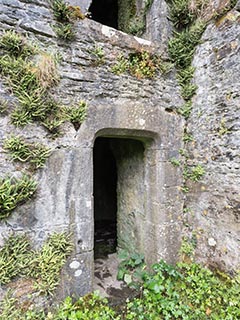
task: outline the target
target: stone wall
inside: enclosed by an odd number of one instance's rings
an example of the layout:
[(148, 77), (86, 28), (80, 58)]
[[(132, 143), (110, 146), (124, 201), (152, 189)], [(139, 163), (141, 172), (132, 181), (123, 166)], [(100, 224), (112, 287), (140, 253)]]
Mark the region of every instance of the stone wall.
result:
[(240, 44), (239, 40), (240, 34), (240, 11), (233, 10), (221, 18), (215, 23), (210, 23), (202, 38), (202, 44), (198, 46), (194, 58), (193, 64), (196, 68), (194, 80), (198, 87), (196, 95), (193, 99), (193, 108), (191, 116), (188, 122), (190, 132), (194, 135), (194, 141), (188, 144), (190, 158), (189, 165), (200, 163), (207, 171), (201, 183), (191, 185), (190, 192), (187, 196), (186, 207), (190, 207), (193, 218), (189, 218), (192, 224), (192, 228), (198, 233), (197, 258), (208, 265), (230, 271), (239, 268), (239, 237), (240, 227), (239, 223), (240, 211), (240, 196), (239, 191), (240, 177), (239, 173), (240, 165), (239, 141), (240, 133), (240, 102), (239, 87), (240, 69), (239, 56)]
[[(168, 20), (166, 2), (155, 0), (147, 17), (146, 40), (134, 37), (87, 19), (74, 22), (76, 40), (68, 42), (58, 39), (53, 28), (54, 21), (53, 14), (47, 1), (39, 0), (1, 0), (0, 26), (2, 30), (13, 29), (28, 36), (29, 40), (37, 42), (40, 47), (62, 56), (59, 65), (60, 82), (50, 91), (60, 104), (71, 106), (84, 99), (88, 105), (87, 118), (77, 132), (72, 124), (64, 123), (61, 128), (62, 135), (54, 139), (50, 137), (45, 128), (35, 123), (29, 124), (23, 128), (15, 128), (10, 121), (10, 113), (0, 116), (0, 155), (1, 177), (8, 175), (18, 176), (26, 169), (25, 165), (10, 161), (9, 155), (3, 150), (3, 141), (12, 134), (20, 135), (30, 142), (42, 142), (53, 150), (44, 168), (37, 171), (35, 178), (38, 182), (38, 189), (34, 198), (16, 209), (9, 219), (0, 223), (0, 241), (12, 231), (28, 233), (36, 247), (40, 246), (49, 234), (65, 230), (72, 231), (75, 249), (62, 274), (59, 297), (69, 294), (83, 294), (92, 290), (93, 269), (94, 265), (93, 254), (93, 178), (92, 151), (96, 137), (122, 137), (144, 141), (144, 156), (124, 158), (120, 152), (118, 163), (122, 178), (119, 182), (119, 201), (123, 204), (121, 209), (129, 214), (122, 220), (131, 222), (133, 210), (145, 212), (138, 221), (134, 220), (137, 240), (135, 244), (144, 253), (149, 264), (163, 257), (169, 262), (176, 262), (183, 235), (191, 236), (194, 231), (197, 236), (196, 258), (210, 266), (217, 264), (221, 268), (236, 269), (239, 263), (237, 252), (239, 243), (239, 98), (238, 90), (239, 68), (239, 13), (234, 10), (216, 24), (210, 23), (195, 54), (193, 64), (196, 68), (194, 81), (198, 86), (197, 94), (193, 99), (193, 111), (187, 125), (194, 138), (187, 146), (189, 154), (188, 166), (201, 164), (207, 173), (201, 182), (195, 183), (188, 182), (190, 191), (185, 198), (180, 190), (183, 182), (181, 170), (171, 164), (171, 157), (178, 157), (179, 149), (184, 147), (182, 139), (185, 122), (175, 111), (183, 104), (173, 70), (165, 76), (158, 73), (154, 79), (139, 79), (127, 73), (116, 75), (111, 71), (119, 55), (142, 50), (160, 55), (163, 59), (167, 58), (166, 47), (171, 28)], [(135, 166), (135, 170), (131, 172), (135, 181), (144, 181), (144, 201), (135, 203), (134, 184), (129, 184), (129, 189), (123, 189), (128, 177), (129, 165)], [(11, 93), (2, 78), (0, 84), (0, 95), (9, 101), (10, 112), (18, 101)], [(94, 51), (97, 47), (104, 51), (104, 63), (98, 64)], [(191, 211), (182, 215), (184, 206)], [(139, 185), (137, 198), (143, 191)], [(126, 200), (129, 193), (132, 198), (128, 204)], [(140, 167), (140, 174), (135, 171)], [(183, 231), (182, 222), (186, 225)]]
[[(30, 142), (40, 142), (52, 148), (51, 155), (44, 168), (38, 170), (34, 177), (38, 182), (37, 192), (33, 199), (18, 207), (8, 219), (0, 223), (1, 242), (11, 231), (28, 233), (36, 247), (40, 246), (50, 233), (66, 230), (72, 232), (75, 249), (62, 274), (58, 296), (62, 297), (74, 293), (78, 295), (91, 291), (94, 265), (93, 252), (94, 223), (93, 218), (93, 148), (95, 137), (126, 137), (136, 139), (151, 139), (153, 142), (147, 149), (145, 162), (148, 168), (146, 172), (148, 184), (144, 186), (147, 196), (144, 201), (145, 213), (140, 251), (144, 246), (147, 261), (151, 263), (162, 257), (171, 262), (176, 262), (181, 235), (181, 224), (176, 218), (181, 214), (183, 205), (182, 196), (179, 190), (182, 182), (181, 171), (170, 164), (169, 159), (177, 153), (182, 144), (182, 133), (184, 121), (174, 111), (182, 102), (175, 79), (174, 71), (164, 76), (158, 73), (154, 79), (139, 79), (127, 73), (120, 75), (113, 74), (111, 70), (119, 55), (142, 50), (158, 54), (163, 58), (167, 55), (149, 41), (130, 36), (87, 19), (74, 22), (76, 39), (70, 43), (56, 38), (53, 26), (54, 22), (53, 14), (47, 1), (38, 0), (16, 1), (1, 0), (0, 26), (2, 30), (13, 29), (28, 36), (29, 41), (34, 41), (45, 50), (59, 54), (61, 58), (59, 66), (60, 81), (51, 91), (58, 103), (70, 106), (84, 99), (88, 105), (87, 118), (77, 132), (72, 124), (64, 123), (61, 127), (62, 134), (53, 140), (44, 127), (35, 123), (28, 124), (23, 128), (17, 128), (10, 123), (10, 113), (0, 116), (0, 144), (1, 176), (10, 175), (19, 176), (26, 169), (25, 165), (10, 161), (9, 155), (3, 150), (4, 140), (12, 134), (20, 135)], [(11, 112), (17, 104), (17, 99), (10, 95), (8, 88), (2, 78), (0, 89), (1, 95), (9, 101)], [(104, 50), (104, 63), (98, 65), (94, 51), (97, 46)]]

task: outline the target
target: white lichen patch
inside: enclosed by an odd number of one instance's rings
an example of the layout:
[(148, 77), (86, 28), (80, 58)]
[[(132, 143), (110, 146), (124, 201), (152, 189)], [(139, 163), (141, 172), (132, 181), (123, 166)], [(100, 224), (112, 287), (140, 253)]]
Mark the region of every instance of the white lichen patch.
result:
[(145, 122), (147, 122), (143, 119), (139, 119), (139, 123), (141, 126), (145, 125)]
[(208, 245), (212, 247), (216, 246), (217, 243), (215, 239), (213, 238), (209, 238), (208, 241)]
[(81, 276), (82, 272), (82, 270), (78, 269), (80, 270), (76, 270), (74, 274), (75, 277), (77, 277)]
[(91, 201), (86, 201), (86, 206), (87, 208), (91, 208)]
[(71, 262), (69, 266), (71, 269), (78, 269), (80, 265), (81, 264), (77, 261), (75, 260)]

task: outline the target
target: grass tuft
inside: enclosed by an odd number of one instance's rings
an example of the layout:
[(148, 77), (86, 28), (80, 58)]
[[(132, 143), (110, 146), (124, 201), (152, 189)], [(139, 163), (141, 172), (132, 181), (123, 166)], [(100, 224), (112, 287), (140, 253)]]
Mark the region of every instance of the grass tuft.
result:
[(0, 219), (4, 219), (8, 217), (17, 206), (18, 205), (23, 203), (30, 199), (35, 192), (37, 188), (37, 184), (34, 180), (27, 176), (23, 176), (18, 179), (13, 177), (7, 178), (1, 178), (0, 181)]
[(34, 144), (30, 144), (25, 142), (23, 138), (18, 136), (12, 136), (10, 137), (4, 141), (4, 149), (10, 152), (10, 155), (13, 160), (16, 160), (22, 162), (27, 162), (31, 164), (35, 169), (43, 167), (46, 161), (50, 154), (50, 149), (38, 143)]
[(24, 234), (19, 235), (15, 234), (10, 235), (5, 241), (4, 245), (0, 250), (0, 284), (6, 284), (18, 277), (32, 278), (35, 282), (34, 288), (41, 294), (52, 295), (58, 285), (60, 277), (59, 276), (61, 269), (66, 261), (67, 258), (73, 250), (73, 246), (71, 242), (71, 236), (64, 232), (62, 233), (53, 233), (44, 244), (41, 250), (37, 251), (32, 250), (30, 242), (26, 235)]

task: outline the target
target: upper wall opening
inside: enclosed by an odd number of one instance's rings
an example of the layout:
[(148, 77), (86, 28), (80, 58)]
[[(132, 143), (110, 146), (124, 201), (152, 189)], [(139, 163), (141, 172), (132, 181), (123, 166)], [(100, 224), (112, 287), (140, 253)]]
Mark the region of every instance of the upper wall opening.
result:
[(105, 25), (118, 29), (118, 0), (93, 0), (89, 9), (91, 13), (92, 17), (92, 19)]
[(146, 2), (143, 0), (92, 0), (91, 4), (89, 8), (89, 12), (91, 13), (92, 19), (103, 24), (133, 35), (141, 36), (145, 30), (146, 18), (146, 14), (151, 5), (152, 1)]

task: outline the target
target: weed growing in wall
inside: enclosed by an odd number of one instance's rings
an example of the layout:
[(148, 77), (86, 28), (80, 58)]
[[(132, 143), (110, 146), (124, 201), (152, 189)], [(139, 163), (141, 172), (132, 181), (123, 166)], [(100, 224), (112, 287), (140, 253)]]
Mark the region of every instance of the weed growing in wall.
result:
[(91, 51), (90, 49), (90, 54), (92, 54), (94, 58), (93, 66), (94, 64), (94, 66), (98, 66), (105, 63), (105, 55), (104, 51), (102, 47), (96, 44), (95, 45), (94, 47)]
[(33, 279), (35, 289), (38, 293), (46, 295), (52, 295), (54, 292), (59, 282), (61, 269), (65, 263), (73, 248), (69, 235), (65, 233), (53, 233), (44, 244), (41, 250), (38, 251), (32, 250), (30, 241), (25, 234), (20, 234), (22, 235), (14, 234), (10, 235), (5, 241), (4, 245), (0, 250), (0, 284), (3, 285), (8, 283), (18, 277)]
[(85, 16), (82, 12), (79, 6), (72, 6), (68, 5), (68, 3), (63, 0), (51, 0), (52, 8), (54, 16), (57, 22), (54, 27), (54, 29), (57, 35), (60, 39), (71, 41), (75, 39), (74, 24), (74, 20), (80, 19), (84, 19), (86, 17)]
[(141, 51), (137, 52), (129, 53), (128, 57), (119, 56), (116, 64), (112, 68), (112, 72), (119, 75), (124, 72), (128, 72), (139, 79), (144, 78), (154, 78), (157, 72), (159, 71), (163, 74), (167, 73), (171, 70), (172, 66), (170, 63), (164, 62), (158, 57), (149, 53), (145, 51)]
[[(9, 85), (15, 95), (18, 99), (18, 105), (11, 114), (11, 121), (15, 126), (20, 127), (34, 121), (39, 122), (55, 137), (60, 134), (60, 127), (63, 122), (68, 121), (81, 123), (83, 120), (83, 111), (73, 111), (71, 116), (66, 116), (64, 110), (49, 94), (48, 89), (55, 85), (59, 79), (56, 66), (57, 62), (57, 57), (51, 54), (37, 50), (36, 47), (29, 46), (25, 38), (13, 31), (9, 32), (5, 32), (1, 37), (1, 47), (4, 53), (0, 58), (0, 72), (4, 77), (5, 82)], [(10, 46), (12, 38), (17, 39), (14, 46)]]
[(22, 137), (16, 136), (12, 136), (10, 137), (4, 141), (4, 149), (8, 151), (9, 152), (12, 159), (15, 160), (22, 162), (27, 162), (35, 168), (35, 169), (43, 167), (46, 161), (50, 154), (50, 149), (38, 143), (26, 143)]
[[(13, 31), (2, 34), (1, 40), (3, 43), (7, 42), (6, 38), (10, 41), (13, 36), (19, 39), (24, 39), (18, 41), (21, 45), (21, 49), (13, 50), (7, 46), (3, 47), (4, 54), (0, 58), (0, 72), (4, 77), (5, 81), (11, 88), (13, 92), (18, 99), (19, 103), (18, 107), (11, 113), (11, 120), (14, 125), (19, 126), (23, 126), (32, 121), (37, 121), (41, 122), (51, 116), (55, 115), (58, 109), (57, 105), (53, 106), (52, 100), (49, 96), (47, 89), (57, 81), (56, 62), (53, 57), (47, 54), (38, 52), (38, 56), (37, 63), (34, 63), (32, 59), (33, 51), (30, 52), (25, 38)], [(25, 52), (27, 51), (30, 54), (26, 57)]]
[(11, 55), (17, 57), (15, 56), (20, 56), (25, 58), (35, 53), (37, 49), (33, 45), (29, 44), (26, 38), (24, 38), (12, 30), (8, 30), (10, 31), (7, 31), (1, 36), (0, 41), (0, 48), (5, 51), (6, 51)]
[(80, 101), (78, 105), (73, 106), (69, 107), (65, 107), (64, 110), (66, 117), (67, 120), (71, 122), (76, 130), (78, 130), (84, 120), (85, 120), (87, 112), (87, 106), (86, 102), (82, 101)]
[(32, 197), (35, 192), (37, 187), (37, 183), (32, 179), (27, 176), (23, 176), (20, 178), (13, 178), (15, 177), (9, 178), (10, 177), (0, 179), (0, 219), (4, 219), (8, 217), (17, 206), (18, 205), (23, 203)]
[(8, 107), (8, 101), (6, 99), (2, 98), (0, 98), (0, 115), (5, 115), (7, 113)]

